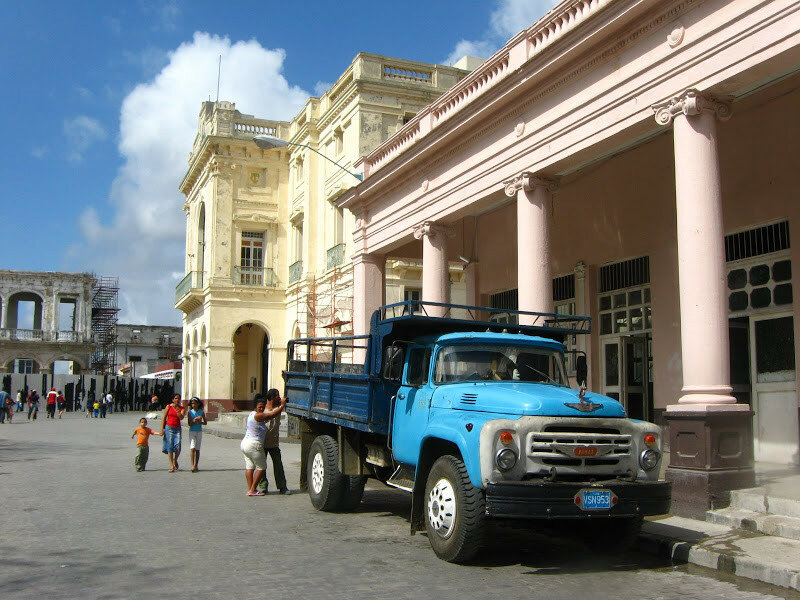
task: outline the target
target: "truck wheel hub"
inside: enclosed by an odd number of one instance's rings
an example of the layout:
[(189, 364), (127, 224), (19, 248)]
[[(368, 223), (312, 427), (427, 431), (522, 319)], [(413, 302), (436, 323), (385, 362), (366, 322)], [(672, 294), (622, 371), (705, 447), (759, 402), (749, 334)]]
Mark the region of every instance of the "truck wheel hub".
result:
[(431, 527), (443, 538), (447, 538), (452, 534), (456, 513), (455, 493), (451, 484), (447, 479), (440, 479), (430, 491), (428, 501), (428, 516)]
[(315, 494), (319, 494), (321, 492), (324, 480), (324, 463), (321, 454), (317, 453), (314, 457), (312, 463), (311, 480), (312, 488)]

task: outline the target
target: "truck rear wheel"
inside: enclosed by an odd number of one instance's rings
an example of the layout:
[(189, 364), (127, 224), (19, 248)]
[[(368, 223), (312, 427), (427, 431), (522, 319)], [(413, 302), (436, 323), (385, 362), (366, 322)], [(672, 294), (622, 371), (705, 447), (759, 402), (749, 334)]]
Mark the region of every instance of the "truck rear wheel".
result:
[(312, 504), (316, 509), (329, 512), (338, 510), (341, 502), (345, 484), (345, 480), (338, 468), (338, 444), (331, 436), (323, 435), (315, 438), (311, 445), (307, 465), (307, 473), (308, 491)]
[(485, 499), (482, 491), (472, 485), (462, 460), (453, 456), (448, 455), (438, 458), (429, 471), (425, 488), (424, 518), (430, 544), (438, 557), (446, 561), (455, 563), (468, 561), (482, 549), (485, 538)]
[(363, 495), (367, 477), (358, 475), (348, 476), (343, 476), (345, 483), (340, 506), (340, 510), (345, 511), (353, 511), (361, 502)]

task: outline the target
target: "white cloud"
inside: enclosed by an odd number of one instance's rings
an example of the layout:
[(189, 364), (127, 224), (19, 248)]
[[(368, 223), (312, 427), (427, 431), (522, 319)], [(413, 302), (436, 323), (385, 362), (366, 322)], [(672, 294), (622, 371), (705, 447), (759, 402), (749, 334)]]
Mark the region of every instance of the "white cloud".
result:
[(93, 143), (106, 139), (107, 135), (101, 124), (95, 119), (82, 115), (64, 121), (63, 126), (63, 130), (66, 140), (66, 147), (67, 151), (66, 158), (71, 162), (82, 162), (84, 154)]
[(46, 146), (37, 146), (31, 149), (30, 153), (32, 157), (39, 159), (44, 158), (48, 153), (49, 148), (45, 145)]
[(449, 65), (454, 63), (466, 55), (477, 56), (483, 58), (487, 58), (501, 47), (515, 34), (531, 25), (557, 4), (558, 0), (498, 0), (497, 6), (490, 16), (490, 22), (487, 29), (479, 40), (460, 40), (444, 62)]
[(265, 49), (256, 41), (237, 42), (204, 33), (196, 33), (192, 41), (183, 44), (168, 55), (168, 63), (151, 80), (136, 86), (123, 101), (121, 109), (119, 147), (124, 163), (113, 182), (110, 197), (114, 212), (110, 222), (104, 222), (92, 207), (82, 214), (79, 223), (84, 242), (74, 252), (98, 274), (120, 276), (121, 319), (125, 322), (160, 324), (178, 323), (180, 317), (173, 307), (174, 289), (184, 272), (185, 216), (181, 209), (184, 199), (177, 188), (187, 168), (187, 158), (197, 131), (197, 120), (202, 101), (216, 96), (218, 56), (223, 55), (219, 99), (234, 101), (238, 110), (264, 118), (286, 120), (292, 118), (307, 99), (308, 93), (289, 84), (283, 76), (284, 51)]
[(318, 81), (314, 86), (314, 95), (317, 97), (321, 97), (324, 93), (330, 89), (333, 84), (329, 82)]

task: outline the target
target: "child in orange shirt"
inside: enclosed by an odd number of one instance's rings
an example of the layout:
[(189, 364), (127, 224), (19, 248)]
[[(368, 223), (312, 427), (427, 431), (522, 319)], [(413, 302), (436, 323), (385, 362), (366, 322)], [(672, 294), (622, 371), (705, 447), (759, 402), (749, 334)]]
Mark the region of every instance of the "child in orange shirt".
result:
[(148, 440), (150, 435), (164, 435), (147, 427), (147, 418), (141, 418), (139, 422), (139, 426), (132, 434), (131, 439), (138, 434), (137, 445), (138, 451), (134, 462), (136, 471), (144, 471), (149, 455), (149, 447)]

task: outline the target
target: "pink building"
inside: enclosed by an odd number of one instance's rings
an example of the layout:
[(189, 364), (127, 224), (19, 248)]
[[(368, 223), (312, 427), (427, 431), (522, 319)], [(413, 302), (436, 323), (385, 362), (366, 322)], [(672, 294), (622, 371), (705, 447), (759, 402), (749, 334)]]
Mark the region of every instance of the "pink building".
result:
[(669, 424), (675, 512), (698, 515), (709, 505), (725, 505), (728, 489), (753, 483), (752, 459), (798, 464), (798, 405), (795, 380), (798, 328), (793, 296), (792, 264), (800, 264), (800, 243), (789, 243), (800, 224), (800, 152), (800, 5), (790, 0), (566, 0), (526, 30), (359, 163), (366, 179), (338, 201), (356, 214), (354, 332), (365, 332), (370, 313), (384, 301), (383, 270), (387, 258), (423, 259), (423, 300), (448, 301), (448, 262), (463, 257), (470, 303), (493, 306), (501, 320), (503, 308), (590, 314), (594, 330), (587, 344), (591, 388), (620, 399), (632, 416)]

